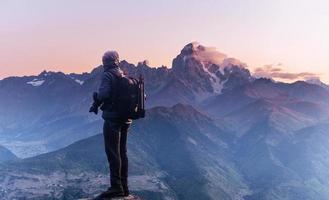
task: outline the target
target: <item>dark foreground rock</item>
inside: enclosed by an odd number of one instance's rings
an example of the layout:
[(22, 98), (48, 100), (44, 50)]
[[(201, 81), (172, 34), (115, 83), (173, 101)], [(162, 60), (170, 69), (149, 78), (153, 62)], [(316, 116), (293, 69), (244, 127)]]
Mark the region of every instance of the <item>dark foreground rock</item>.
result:
[[(103, 199), (106, 200), (143, 200), (139, 197), (134, 195), (130, 195), (127, 197), (119, 197), (108, 199)], [(77, 199), (80, 200), (91, 200), (94, 198), (84, 198), (82, 199)]]

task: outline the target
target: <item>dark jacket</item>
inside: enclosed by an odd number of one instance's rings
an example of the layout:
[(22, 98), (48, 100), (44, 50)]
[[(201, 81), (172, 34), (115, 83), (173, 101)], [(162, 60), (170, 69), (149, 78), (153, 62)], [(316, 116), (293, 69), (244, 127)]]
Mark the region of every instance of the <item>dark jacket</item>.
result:
[(118, 114), (115, 110), (112, 105), (112, 94), (114, 94), (115, 88), (117, 84), (117, 77), (123, 76), (123, 73), (118, 66), (104, 66), (104, 71), (102, 77), (100, 86), (98, 92), (97, 99), (102, 103), (101, 108), (103, 112), (102, 116), (104, 120), (116, 120), (119, 118)]

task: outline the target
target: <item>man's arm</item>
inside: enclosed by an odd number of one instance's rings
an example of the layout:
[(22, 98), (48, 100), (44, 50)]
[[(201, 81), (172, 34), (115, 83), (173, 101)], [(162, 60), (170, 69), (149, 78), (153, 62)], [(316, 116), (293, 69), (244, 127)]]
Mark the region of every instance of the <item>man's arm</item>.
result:
[(112, 79), (111, 78), (111, 74), (107, 73), (104, 73), (102, 79), (98, 92), (97, 98), (98, 100), (99, 101), (103, 103), (106, 99), (110, 98), (111, 90)]
[(110, 97), (111, 87), (112, 82), (110, 74), (104, 73), (102, 77), (101, 83), (99, 88), (98, 93), (96, 91), (93, 95), (93, 98), (94, 102), (90, 108), (89, 112), (94, 112), (92, 113), (98, 114), (98, 109), (106, 99)]

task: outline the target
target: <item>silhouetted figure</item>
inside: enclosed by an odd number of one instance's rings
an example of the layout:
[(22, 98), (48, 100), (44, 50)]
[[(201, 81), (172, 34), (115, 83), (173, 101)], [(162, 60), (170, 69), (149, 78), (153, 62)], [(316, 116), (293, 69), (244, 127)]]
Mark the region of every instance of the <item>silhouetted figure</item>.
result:
[(98, 93), (94, 93), (93, 96), (94, 102), (89, 111), (90, 112), (98, 113), (99, 106), (103, 112), (102, 116), (105, 121), (103, 129), (105, 148), (106, 153), (110, 167), (110, 171), (111, 187), (96, 198), (97, 199), (106, 199), (116, 197), (129, 196), (128, 181), (128, 167), (127, 146), (126, 148), (128, 130), (133, 120), (145, 117), (145, 103), (144, 82), (141, 74), (138, 80), (129, 76), (125, 76), (119, 67), (119, 56), (117, 52), (113, 51), (109, 51), (104, 54), (102, 59), (104, 71)]
[(104, 71), (98, 93), (94, 93), (94, 102), (90, 110), (90, 112), (98, 113), (99, 106), (103, 112), (102, 117), (104, 120), (103, 132), (105, 145), (105, 149), (110, 168), (110, 177), (111, 187), (106, 191), (99, 195), (96, 199), (102, 199), (107, 198), (127, 196), (129, 195), (128, 182), (128, 167), (127, 146), (126, 148), (128, 130), (132, 121), (128, 116), (122, 117), (119, 110), (116, 109), (114, 102), (119, 89), (118, 87), (120, 79), (124, 76), (118, 65), (119, 63), (119, 56), (117, 52), (113, 51), (109, 51), (104, 54), (102, 59)]

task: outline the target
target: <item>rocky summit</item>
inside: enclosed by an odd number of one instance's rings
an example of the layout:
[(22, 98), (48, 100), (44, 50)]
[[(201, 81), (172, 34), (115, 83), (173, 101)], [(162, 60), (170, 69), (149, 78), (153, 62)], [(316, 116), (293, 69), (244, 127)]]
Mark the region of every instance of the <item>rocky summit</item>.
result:
[[(120, 197), (105, 199), (103, 200), (142, 200), (140, 197), (132, 195), (130, 195), (126, 197)], [(83, 198), (81, 199), (77, 199), (80, 200), (93, 200), (93, 198)]]

